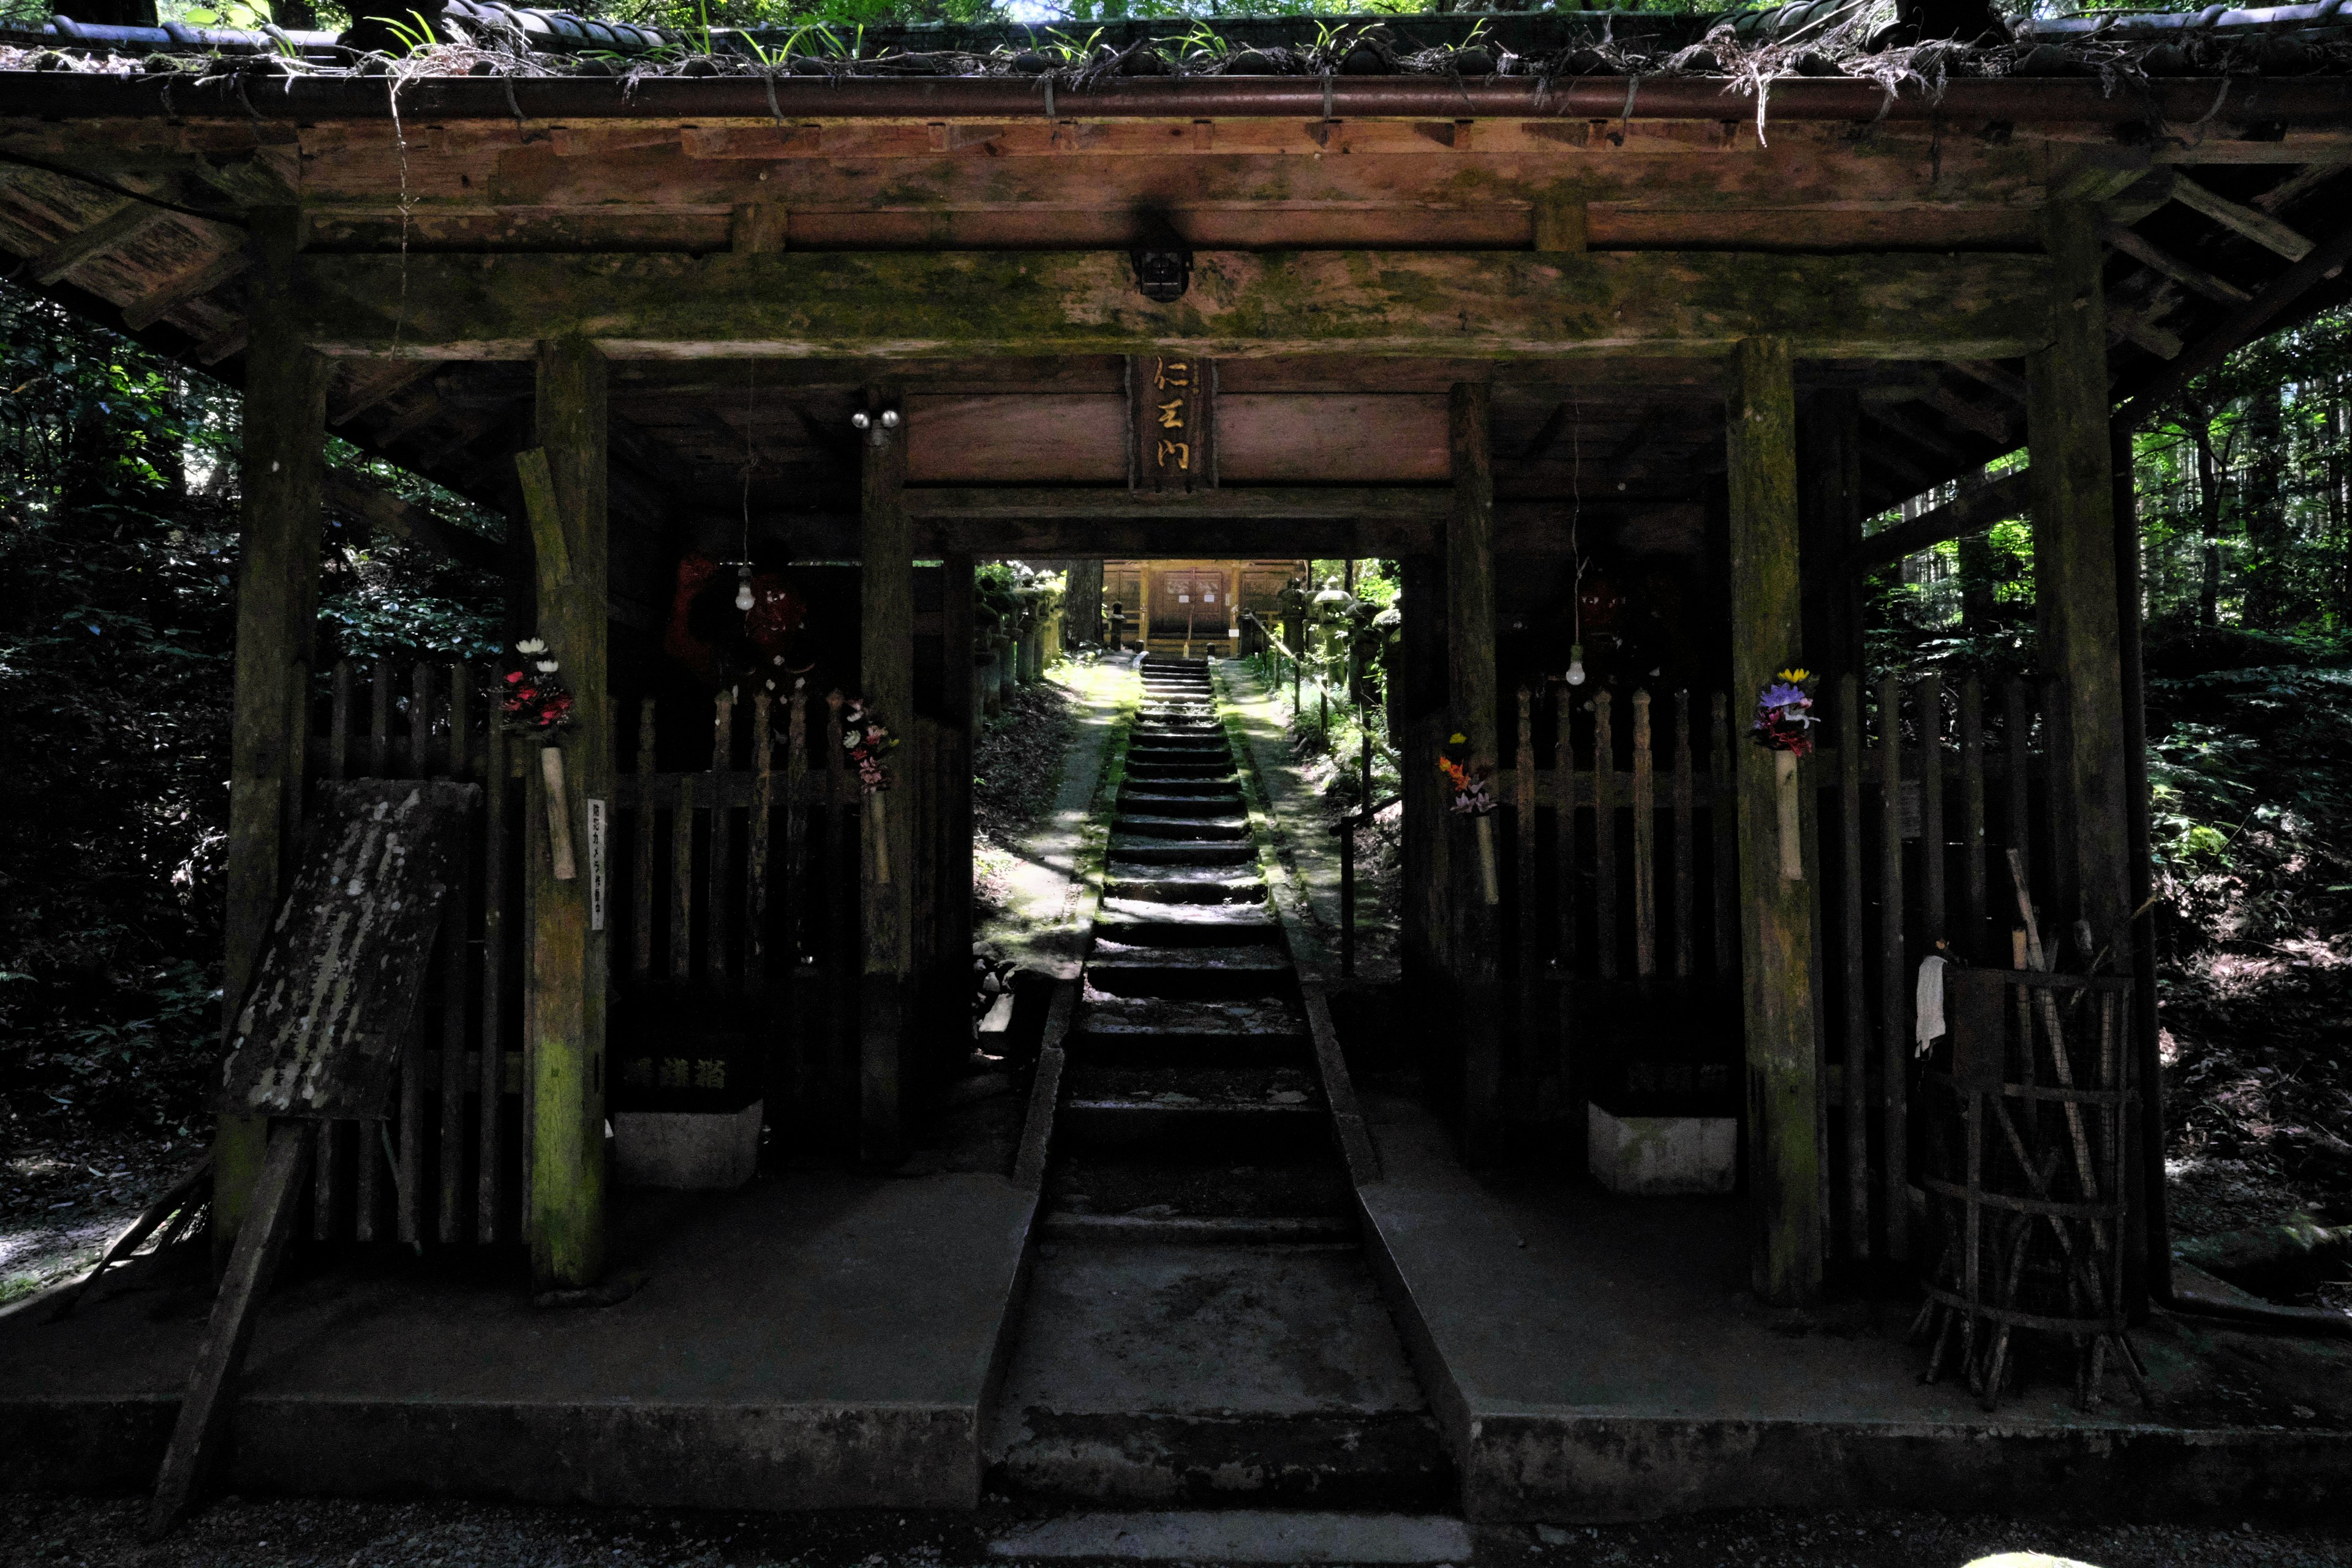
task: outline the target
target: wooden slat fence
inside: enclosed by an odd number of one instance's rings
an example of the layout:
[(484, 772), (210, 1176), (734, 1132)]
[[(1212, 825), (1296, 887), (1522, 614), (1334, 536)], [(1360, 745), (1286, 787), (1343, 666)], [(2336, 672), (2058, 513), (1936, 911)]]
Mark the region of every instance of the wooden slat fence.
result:
[[(1578, 1125), (1598, 1072), (1630, 1070), (1663, 1086), (1737, 1090), (1740, 1023), (1736, 838), (1726, 790), (1748, 715), (1724, 694), (1615, 692), (1555, 684), (1518, 692), (1495, 793), (1503, 805), (1506, 948), (1521, 1005), (1516, 1071), (1528, 1105), (1547, 1103)], [(1825, 1144), (1835, 1245), (1848, 1257), (1903, 1256), (1908, 1231), (1913, 1011), (1917, 963), (1938, 947), (1972, 963), (2008, 966), (2008, 847), (2021, 848), (2032, 879), (2051, 866), (2040, 719), (2056, 693), (2011, 680), (1993, 703), (1974, 677), (1954, 686), (1934, 674), (1906, 682), (1889, 678), (1867, 694), (1851, 675), (1820, 692), (1822, 749), (1807, 765), (1813, 788), (1807, 850), (1816, 897)]]
[[(605, 814), (606, 918), (614, 989), (608, 1061), (624, 1058), (633, 1001), (676, 986), (751, 1016), (761, 1037), (770, 1125), (805, 1146), (845, 1146), (855, 1124), (856, 949), (855, 815), (860, 797), (839, 743), (843, 699), (836, 693), (793, 701), (713, 700), (706, 736), (697, 746), (647, 698), (616, 738), (618, 773)], [(537, 767), (531, 746), (488, 723), (489, 673), (456, 664), (344, 664), (327, 673), (314, 701), (307, 773), (312, 779), (457, 777), (485, 784), (461, 892), (465, 918), (445, 924), (390, 1120), (320, 1125), (308, 1231), (318, 1239), (492, 1244), (520, 1240), (528, 1128), (522, 1117), (522, 817)], [(898, 794), (918, 811), (919, 831), (937, 834), (940, 726), (919, 719), (893, 761)], [(589, 823), (573, 824), (584, 877)], [(702, 768), (664, 770), (692, 754)]]

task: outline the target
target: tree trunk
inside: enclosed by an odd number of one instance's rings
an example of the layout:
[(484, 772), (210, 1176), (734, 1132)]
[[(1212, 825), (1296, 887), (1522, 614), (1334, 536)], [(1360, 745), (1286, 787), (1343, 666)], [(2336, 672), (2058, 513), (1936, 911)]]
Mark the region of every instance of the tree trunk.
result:
[(2247, 464), (2242, 496), (2248, 550), (2242, 574), (2245, 584), (2244, 618), (2247, 624), (2266, 629), (2282, 629), (2294, 619), (2293, 595), (2287, 581), (2288, 526), (2284, 483), (2289, 445), (2281, 388), (2272, 384), (2254, 394), (2246, 418)]
[(2202, 541), (2201, 574), (2197, 619), (2200, 626), (2217, 626), (2221, 574), (2220, 547), (2222, 521), (2221, 467), (2212, 445), (2210, 420), (2200, 415), (2196, 417), (2189, 432), (2197, 452), (2199, 500)]

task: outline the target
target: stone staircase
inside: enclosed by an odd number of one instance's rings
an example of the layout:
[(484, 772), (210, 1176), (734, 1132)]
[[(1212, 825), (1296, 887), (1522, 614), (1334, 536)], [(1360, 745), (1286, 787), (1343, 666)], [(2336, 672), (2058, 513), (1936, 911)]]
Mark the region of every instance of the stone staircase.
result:
[(1452, 1506), (1452, 1467), (1359, 1247), (1349, 1184), (1336, 1145), (1279, 921), (1269, 906), (1230, 746), (1216, 711), (1207, 660), (1143, 659), (1144, 700), (1115, 808), (1106, 884), (1074, 1026), (1039, 1222), (1041, 1244), (1018, 1347), (996, 1413), (990, 1450), (992, 1489), (1041, 1502), (1405, 1510)]

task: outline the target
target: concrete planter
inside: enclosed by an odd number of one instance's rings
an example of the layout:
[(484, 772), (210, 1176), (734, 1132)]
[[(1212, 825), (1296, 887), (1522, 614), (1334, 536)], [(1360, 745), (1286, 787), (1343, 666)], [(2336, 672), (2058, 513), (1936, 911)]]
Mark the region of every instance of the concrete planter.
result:
[(1738, 1123), (1736, 1118), (1679, 1115), (1620, 1115), (1591, 1102), (1588, 1107), (1589, 1168), (1607, 1190), (1627, 1195), (1722, 1194), (1733, 1192), (1736, 1174)]
[(756, 1101), (735, 1112), (621, 1111), (614, 1114), (615, 1180), (622, 1185), (691, 1190), (731, 1190), (748, 1184), (756, 1173), (763, 1101)]

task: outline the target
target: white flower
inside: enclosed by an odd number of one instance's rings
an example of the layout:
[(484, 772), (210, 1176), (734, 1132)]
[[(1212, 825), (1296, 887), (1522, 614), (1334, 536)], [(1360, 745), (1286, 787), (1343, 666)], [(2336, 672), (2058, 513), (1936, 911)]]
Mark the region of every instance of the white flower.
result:
[(557, 671), (560, 667), (559, 661), (549, 659), (542, 659), (535, 661), (535, 668), (542, 674), (551, 674)]
[(534, 637), (519, 642), (515, 647), (518, 652), (527, 656), (534, 656), (546, 652), (547, 646), (543, 640)]

